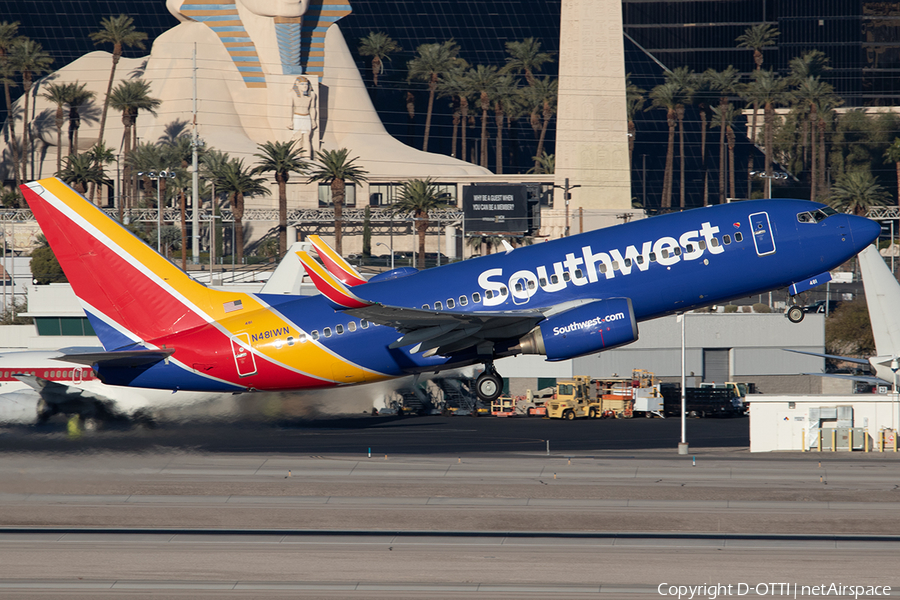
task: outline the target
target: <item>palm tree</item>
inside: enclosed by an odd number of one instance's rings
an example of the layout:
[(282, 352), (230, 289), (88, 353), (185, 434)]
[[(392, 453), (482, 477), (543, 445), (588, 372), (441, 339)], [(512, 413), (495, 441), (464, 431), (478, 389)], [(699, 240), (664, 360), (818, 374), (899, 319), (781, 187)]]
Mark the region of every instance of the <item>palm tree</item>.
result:
[(295, 148), (296, 141), (289, 142), (268, 142), (258, 145), (260, 152), (254, 155), (258, 160), (257, 166), (252, 169), (251, 174), (256, 175), (268, 172), (273, 172), (278, 185), (279, 195), (279, 252), (282, 257), (287, 253), (287, 199), (286, 186), (291, 172), (302, 174), (309, 168), (309, 164), (302, 160), (302, 148)]
[(710, 97), (710, 86), (708, 78), (706, 74), (698, 74), (696, 80), (695, 95), (697, 99), (697, 103), (700, 120), (700, 162), (703, 172), (703, 206), (709, 205), (709, 169), (706, 154), (708, 131), (708, 118), (710, 107), (709, 103)]
[(884, 152), (885, 163), (888, 164), (893, 163), (895, 166), (897, 182), (897, 188), (898, 206), (900, 206), (900, 138), (894, 138), (893, 142)]
[(824, 169), (824, 162), (818, 166), (819, 154), (816, 150), (819, 114), (819, 109), (833, 94), (833, 87), (818, 77), (811, 76), (801, 82), (791, 94), (792, 99), (804, 110), (808, 110), (808, 117), (807, 126), (810, 133), (810, 184), (811, 188), (810, 199), (815, 202), (819, 185), (818, 168)]
[[(182, 268), (186, 270), (187, 242), (186, 203), (186, 190), (190, 185), (190, 175), (189, 168), (192, 164), (193, 144), (191, 136), (184, 132), (184, 128), (177, 127), (169, 129), (161, 138), (159, 143), (161, 147), (162, 164), (179, 167), (175, 169), (175, 177), (173, 183), (178, 193), (181, 216), (182, 260)], [(202, 149), (198, 148), (199, 152), (198, 157), (202, 155)]]
[(685, 105), (692, 103), (693, 95), (697, 87), (698, 77), (689, 67), (678, 67), (673, 71), (666, 73), (666, 82), (675, 84), (678, 89), (675, 107), (675, 111), (678, 124), (679, 136), (680, 192), (680, 207), (685, 207), (685, 174), (684, 127)]
[(640, 88), (632, 83), (630, 77), (630, 73), (626, 75), (626, 101), (627, 127), (629, 154), (629, 168), (631, 168), (633, 151), (635, 143), (636, 133), (636, 126), (634, 122), (635, 115), (642, 110), (645, 102), (644, 94), (646, 90)]
[(543, 152), (541, 156), (536, 156), (532, 158), (535, 160), (535, 165), (528, 170), (527, 173), (540, 174), (553, 174), (555, 171), (555, 155)]
[[(216, 189), (216, 182), (221, 179), (221, 173), (230, 160), (228, 154), (208, 146), (200, 156), (200, 176), (209, 182), (210, 208), (212, 215), (220, 215), (216, 197), (222, 191)], [(210, 239), (210, 244), (215, 243), (214, 254), (222, 257), (223, 243), (223, 225), (221, 220), (217, 221), (214, 218), (211, 227), (215, 233)]]
[[(453, 118), (453, 128), (451, 148), (451, 156), (457, 157), (467, 161), (466, 153), (467, 147), (467, 128), (469, 101), (473, 93), (466, 72), (468, 67), (466, 62), (460, 59), (460, 64), (447, 72), (438, 84), (438, 93), (440, 97), (450, 97), (454, 105)], [(460, 125), (460, 143), (461, 151), (457, 153), (457, 129)]]
[[(187, 251), (188, 247), (187, 234), (186, 203), (187, 195), (186, 190), (191, 186), (192, 178), (191, 174), (185, 167), (175, 169), (175, 176), (172, 180), (172, 189), (177, 192), (180, 215), (181, 251), (181, 269), (187, 271)], [(189, 142), (191, 138), (187, 138)]]
[(438, 84), (444, 74), (460, 63), (458, 56), (460, 48), (452, 39), (446, 42), (420, 45), (416, 50), (417, 56), (408, 62), (408, 79), (425, 81), (428, 85), (429, 93), (423, 147), (423, 151), (427, 151), (429, 138), (434, 99)]
[(666, 159), (662, 194), (660, 207), (669, 209), (672, 205), (672, 188), (674, 153), (674, 145), (676, 118), (676, 109), (680, 96), (680, 90), (678, 85), (674, 83), (665, 83), (655, 87), (650, 93), (651, 105), (647, 110), (654, 108), (665, 110), (669, 132), (668, 137)]
[[(738, 71), (730, 64), (727, 69), (721, 72), (709, 69), (704, 73), (704, 77), (711, 90), (719, 92), (719, 102), (718, 113), (727, 115), (727, 108), (730, 104), (729, 97), (737, 92), (740, 77)], [(726, 128), (721, 126), (719, 144), (720, 155), (719, 164), (719, 202), (724, 203), (726, 195), (725, 152), (726, 148), (725, 140)]]
[[(775, 113), (775, 106), (784, 104), (787, 98), (785, 94), (786, 82), (771, 70), (757, 70), (751, 75), (752, 81), (744, 88), (742, 96), (753, 102), (754, 107), (763, 106), (763, 143), (765, 150), (765, 172), (767, 176), (772, 176), (772, 169), (774, 145)], [(755, 138), (750, 141), (758, 142)]]
[(242, 221), (244, 210), (244, 197), (271, 194), (270, 190), (265, 184), (265, 178), (254, 178), (248, 169), (244, 167), (243, 159), (232, 159), (222, 168), (216, 181), (217, 188), (224, 193), (228, 194), (230, 198), (235, 230), (235, 246), (234, 250), (237, 262), (242, 263), (243, 259), (244, 235)]
[(820, 100), (817, 111), (819, 116), (818, 127), (819, 138), (818, 142), (819, 154), (819, 162), (820, 168), (816, 185), (818, 185), (818, 193), (823, 196), (827, 195), (826, 176), (826, 145), (825, 140), (827, 124), (829, 119), (834, 119), (835, 111), (833, 109), (843, 104), (843, 100), (833, 93), (825, 93)]
[(488, 112), (490, 108), (490, 95), (498, 75), (498, 69), (494, 66), (478, 65), (468, 71), (468, 78), (471, 83), (473, 91), (478, 95), (479, 103), (482, 112), (480, 144), (480, 163), (482, 167), (488, 168), (488, 149), (487, 124)]
[[(828, 57), (819, 50), (812, 50), (799, 57), (795, 57), (789, 61), (789, 75), (786, 79), (789, 86), (799, 87), (811, 77), (820, 78), (827, 71), (831, 70)], [(801, 146), (803, 150), (803, 166), (806, 167), (810, 132), (808, 118), (801, 118)], [(798, 117), (808, 117), (809, 104), (798, 103), (795, 107)]]
[(534, 86), (536, 81), (534, 75), (534, 71), (540, 71), (544, 63), (553, 61), (553, 53), (540, 52), (541, 43), (534, 38), (529, 37), (521, 41), (506, 42), (506, 50), (509, 55), (506, 59), (506, 64), (501, 71), (518, 74), (523, 73), (529, 85)]
[(93, 91), (87, 90), (87, 85), (76, 82), (71, 84), (68, 90), (67, 104), (69, 108), (68, 121), (69, 125), (68, 132), (69, 149), (67, 154), (71, 155), (78, 152), (78, 132), (80, 128), (81, 120), (81, 108), (91, 102), (95, 95)]
[(822, 52), (818, 50), (812, 50), (799, 57), (795, 57), (789, 61), (789, 68), (790, 74), (788, 78), (788, 83), (795, 86), (799, 84), (810, 77), (820, 77), (827, 71), (832, 70), (829, 65), (830, 59)]
[[(166, 178), (151, 179), (151, 173), (163, 170), (167, 171), (174, 166), (168, 163), (169, 158), (166, 154), (164, 147), (155, 143), (144, 142), (133, 147), (125, 157), (126, 168), (132, 173), (136, 173), (141, 179), (141, 188), (144, 197), (136, 204), (142, 207), (156, 206), (158, 196), (162, 200), (167, 199), (166, 188)], [(159, 189), (159, 193), (154, 195), (154, 181)], [(163, 211), (164, 203), (158, 208)]]
[(324, 151), (318, 151), (316, 157), (318, 164), (313, 164), (313, 169), (309, 174), (308, 183), (318, 182), (330, 185), (335, 218), (335, 249), (338, 254), (342, 254), (342, 227), (343, 223), (342, 212), (346, 189), (346, 182), (350, 181), (357, 184), (366, 181), (367, 171), (355, 163), (357, 157), (348, 160), (349, 150), (345, 148), (336, 150)]
[(853, 171), (838, 177), (831, 189), (829, 204), (834, 208), (843, 212), (851, 212), (859, 216), (865, 216), (870, 207), (885, 204), (890, 195), (880, 186), (870, 172), (866, 171)]
[(418, 178), (404, 183), (400, 191), (398, 200), (392, 208), (394, 214), (401, 213), (405, 214), (412, 213), (419, 238), (418, 263), (418, 269), (425, 269), (425, 244), (428, 225), (429, 212), (446, 207), (442, 202), (438, 188), (431, 178), (423, 180)]
[[(86, 153), (94, 163), (100, 173), (102, 184), (107, 184), (107, 178), (104, 167), (114, 162), (116, 158), (112, 149), (106, 146), (102, 140), (89, 149)], [(95, 182), (90, 185), (101, 185), (101, 182)]]
[(513, 77), (509, 75), (499, 75), (495, 80), (493, 85), (490, 91), (490, 95), (494, 105), (495, 123), (497, 128), (496, 149), (496, 174), (503, 174), (503, 131), (507, 115), (515, 111), (514, 104), (517, 93), (517, 88), (516, 83)]
[(71, 84), (54, 82), (46, 85), (46, 91), (41, 94), (43, 98), (56, 105), (55, 116), (55, 124), (57, 136), (57, 165), (56, 172), (62, 171), (62, 129), (64, 122), (64, 107), (67, 101), (68, 89)]
[(538, 142), (535, 156), (541, 156), (544, 151), (544, 144), (549, 124), (556, 111), (558, 90), (558, 80), (545, 75), (542, 79), (535, 79), (535, 86), (530, 86), (523, 91), (528, 105), (531, 109), (531, 123), (533, 130), (539, 125), (541, 129), (537, 132)]
[(761, 23), (747, 28), (743, 34), (737, 37), (735, 41), (739, 42), (736, 47), (752, 49), (754, 61), (757, 70), (762, 68), (763, 60), (762, 48), (776, 45), (776, 39), (780, 34), (776, 27), (768, 23)]
[[(29, 161), (27, 157), (30, 148), (29, 137), (29, 100), (34, 76), (39, 75), (47, 69), (54, 59), (42, 49), (40, 44), (28, 38), (18, 38), (13, 44), (9, 53), (9, 61), (13, 68), (21, 74), (23, 86), (24, 105), (23, 118), (23, 138), (21, 162), (22, 174), (22, 180), (27, 178), (26, 168)], [(34, 174), (32, 165), (32, 179)]]
[(728, 150), (728, 173), (731, 197), (736, 197), (734, 153), (734, 149), (736, 144), (736, 138), (733, 127), (734, 119), (742, 113), (741, 109), (736, 109), (729, 103), (726, 107), (723, 113), (718, 106), (712, 109), (714, 114), (711, 124), (714, 128), (717, 126), (725, 130)]
[(384, 70), (383, 59), (391, 60), (389, 55), (394, 53), (401, 52), (402, 48), (391, 38), (386, 33), (380, 32), (370, 32), (365, 38), (361, 38), (358, 51), (361, 56), (372, 56), (371, 65), (374, 87), (378, 88), (378, 77)]
[(92, 155), (88, 153), (84, 153), (66, 157), (66, 166), (59, 171), (59, 177), (81, 194), (85, 194), (90, 183), (100, 183), (104, 182), (105, 176), (101, 168), (97, 166)]
[[(752, 49), (756, 72), (762, 69), (763, 57), (762, 49), (768, 47), (776, 45), (775, 39), (781, 34), (775, 27), (768, 23), (761, 23), (746, 29), (744, 33), (736, 38), (738, 43), (737, 47)], [(751, 141), (756, 144), (756, 120), (759, 104), (754, 101), (753, 106), (752, 119), (750, 133)]]
[(18, 173), (18, 143), (15, 133), (15, 117), (10, 90), (10, 86), (15, 84), (12, 78), (13, 70), (9, 62), (9, 52), (17, 39), (19, 22), (10, 23), (3, 20), (0, 24), (0, 78), (3, 82), (6, 106), (8, 115), (7, 120), (9, 131), (10, 146), (12, 153), (13, 162), (15, 167), (16, 190), (21, 182)]
[(143, 42), (147, 39), (147, 34), (136, 30), (131, 17), (121, 14), (117, 17), (109, 17), (101, 20), (101, 30), (88, 34), (96, 45), (109, 43), (113, 45), (112, 64), (100, 119), (99, 140), (103, 140), (107, 115), (116, 69), (122, 55), (125, 46), (145, 49)]
[[(149, 83), (140, 79), (121, 81), (112, 91), (109, 97), (110, 106), (122, 112), (122, 120), (124, 125), (123, 140), (123, 152), (126, 158), (123, 180), (129, 183), (122, 187), (129, 192), (125, 197), (127, 202), (133, 201), (134, 190), (131, 185), (131, 175), (128, 158), (133, 146), (136, 146), (136, 121), (140, 110), (148, 110), (152, 112), (160, 105), (161, 101), (149, 95)], [(158, 168), (158, 165), (152, 168)]]

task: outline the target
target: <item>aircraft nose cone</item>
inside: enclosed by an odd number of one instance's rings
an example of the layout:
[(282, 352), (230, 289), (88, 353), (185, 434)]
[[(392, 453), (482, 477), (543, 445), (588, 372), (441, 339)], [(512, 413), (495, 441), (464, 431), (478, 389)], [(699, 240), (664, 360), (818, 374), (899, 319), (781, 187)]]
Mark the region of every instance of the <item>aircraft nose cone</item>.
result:
[(876, 240), (881, 232), (881, 227), (879, 223), (864, 217), (849, 215), (848, 220), (852, 235), (854, 246), (861, 250)]

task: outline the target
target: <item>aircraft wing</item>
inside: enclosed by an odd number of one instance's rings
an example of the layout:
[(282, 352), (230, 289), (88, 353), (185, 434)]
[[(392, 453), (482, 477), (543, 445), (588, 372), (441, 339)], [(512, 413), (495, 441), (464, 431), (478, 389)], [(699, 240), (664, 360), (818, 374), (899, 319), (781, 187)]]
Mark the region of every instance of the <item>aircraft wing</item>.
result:
[(870, 365), (869, 360), (852, 357), (848, 357), (837, 355), (810, 352), (808, 351), (803, 351), (792, 349), (784, 349), (785, 351), (831, 359), (849, 362), (857, 364)]
[(547, 316), (539, 310), (484, 312), (461, 312), (437, 311), (379, 304), (372, 305), (346, 310), (347, 314), (381, 325), (392, 327), (404, 335), (390, 345), (392, 349), (414, 345), (413, 353), (423, 352), (427, 356), (437, 354), (443, 355), (463, 350), (483, 343), (522, 336)]
[(480, 354), (490, 354), (494, 343), (515, 340), (532, 330), (539, 322), (552, 315), (598, 299), (592, 298), (578, 300), (542, 308), (507, 311), (446, 311), (387, 305), (361, 298), (353, 290), (304, 252), (297, 252), (298, 256), (317, 288), (333, 307), (350, 315), (381, 325), (392, 327), (404, 335), (388, 346), (392, 349), (414, 345), (411, 353), (422, 353), (426, 357), (438, 354), (444, 356), (474, 347), (478, 349)]

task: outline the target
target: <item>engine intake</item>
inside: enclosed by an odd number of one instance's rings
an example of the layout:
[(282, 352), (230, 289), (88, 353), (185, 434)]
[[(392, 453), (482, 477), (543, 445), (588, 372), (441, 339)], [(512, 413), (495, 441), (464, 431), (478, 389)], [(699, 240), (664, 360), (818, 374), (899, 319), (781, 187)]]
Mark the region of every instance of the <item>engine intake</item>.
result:
[(638, 339), (638, 330), (630, 298), (612, 298), (592, 302), (555, 315), (543, 321), (531, 331), (519, 340), (518, 350), (524, 354), (537, 354), (546, 355), (549, 361), (557, 361), (595, 353), (631, 343)]

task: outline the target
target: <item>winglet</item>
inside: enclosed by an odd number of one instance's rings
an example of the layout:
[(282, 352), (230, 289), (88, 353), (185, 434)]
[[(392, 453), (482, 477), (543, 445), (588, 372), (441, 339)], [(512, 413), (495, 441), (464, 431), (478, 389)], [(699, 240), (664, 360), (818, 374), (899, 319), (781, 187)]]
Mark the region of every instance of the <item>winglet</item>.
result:
[(348, 286), (354, 286), (365, 283), (366, 281), (359, 272), (327, 244), (317, 235), (310, 235), (307, 239), (312, 245), (327, 270), (338, 279)]
[(360, 298), (351, 292), (344, 283), (339, 280), (317, 262), (305, 251), (298, 251), (297, 255), (316, 287), (329, 302), (339, 310), (351, 308), (362, 308), (373, 304)]

